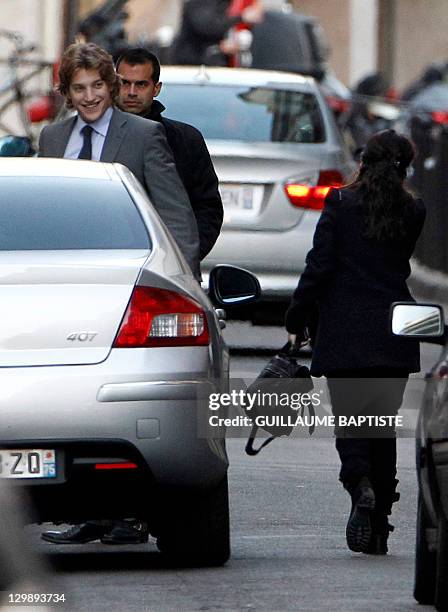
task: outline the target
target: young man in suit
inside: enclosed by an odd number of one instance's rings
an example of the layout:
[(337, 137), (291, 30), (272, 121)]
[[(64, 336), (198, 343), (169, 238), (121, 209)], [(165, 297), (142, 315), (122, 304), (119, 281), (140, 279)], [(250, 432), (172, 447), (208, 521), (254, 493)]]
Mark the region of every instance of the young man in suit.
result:
[(218, 188), (218, 180), (203, 136), (196, 128), (188, 124), (163, 117), (164, 105), (155, 99), (160, 93), (162, 86), (160, 80), (160, 62), (154, 54), (143, 48), (134, 48), (125, 51), (117, 61), (116, 68), (121, 80), (120, 92), (116, 103), (121, 110), (161, 123), (165, 130), (168, 142), (173, 154), (177, 170), (189, 197), (198, 226), (201, 260), (210, 252), (219, 235), (223, 220), (223, 207)]
[[(205, 142), (200, 132), (191, 125), (161, 117), (164, 106), (154, 99), (160, 92), (162, 84), (159, 80), (160, 76), (160, 64), (156, 56), (143, 48), (128, 49), (117, 61), (117, 71), (122, 80), (117, 104), (121, 110), (161, 123), (165, 131), (168, 142), (173, 154), (177, 170), (189, 197), (198, 227), (200, 247), (200, 259), (204, 258), (211, 250), (219, 235), (223, 219), (223, 207), (218, 188), (218, 180)], [(73, 544), (90, 542), (98, 539), (107, 544), (124, 544), (141, 543), (147, 540), (146, 524), (118, 521), (94, 521), (61, 532), (57, 531), (44, 532), (43, 539), (54, 544)]]
[[(172, 234), (193, 272), (199, 277), (199, 241), (197, 223), (187, 194), (176, 170), (171, 150), (167, 142), (164, 129), (159, 123), (126, 113), (113, 106), (119, 91), (119, 83), (111, 56), (96, 44), (72, 44), (63, 55), (59, 73), (60, 81), (59, 90), (66, 99), (67, 106), (76, 110), (77, 115), (62, 122), (46, 126), (42, 131), (39, 143), (39, 156), (123, 163), (132, 171), (146, 189), (156, 209)], [(97, 521), (75, 526), (65, 531), (47, 531), (42, 534), (43, 539), (52, 543), (78, 544), (95, 540), (114, 529), (124, 529), (126, 537), (135, 543), (147, 540), (146, 526), (117, 523), (109, 521)]]
[(67, 106), (77, 111), (77, 115), (64, 121), (44, 127), (40, 135), (39, 155), (45, 157), (89, 159), (106, 162), (119, 162), (129, 168), (143, 185), (157, 211), (173, 236), (193, 272), (199, 277), (199, 241), (197, 225), (187, 194), (176, 170), (172, 154), (161, 125), (121, 111), (113, 105), (119, 92), (119, 80), (116, 74), (112, 58), (106, 51), (92, 43), (70, 45), (63, 55), (59, 72), (60, 83), (59, 91), (65, 97)]

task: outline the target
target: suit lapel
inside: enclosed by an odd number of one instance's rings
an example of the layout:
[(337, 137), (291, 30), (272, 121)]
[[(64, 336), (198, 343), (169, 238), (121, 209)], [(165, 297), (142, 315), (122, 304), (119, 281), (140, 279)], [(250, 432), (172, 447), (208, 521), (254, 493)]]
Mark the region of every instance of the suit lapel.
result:
[(52, 149), (51, 154), (53, 157), (63, 158), (71, 133), (75, 125), (77, 119), (77, 115), (65, 121), (60, 123), (59, 128), (59, 134), (53, 140), (51, 144)]
[(105, 162), (114, 162), (118, 153), (122, 141), (126, 132), (126, 125), (127, 121), (126, 114), (116, 108), (114, 108), (102, 151), (100, 161)]

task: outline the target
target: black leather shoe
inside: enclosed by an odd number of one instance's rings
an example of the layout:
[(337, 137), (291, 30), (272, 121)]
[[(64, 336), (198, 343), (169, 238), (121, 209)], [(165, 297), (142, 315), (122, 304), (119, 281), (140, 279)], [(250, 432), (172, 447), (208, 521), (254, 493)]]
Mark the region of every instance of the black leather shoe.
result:
[(87, 522), (87, 523), (79, 525), (75, 525), (64, 531), (46, 531), (41, 534), (41, 538), (45, 541), (55, 544), (82, 544), (98, 540), (112, 527)]
[(372, 534), (371, 515), (375, 507), (375, 495), (368, 477), (363, 477), (351, 494), (352, 500), (352, 507), (346, 530), (346, 537), (348, 548), (355, 552), (367, 552), (371, 539)]
[(101, 542), (104, 544), (114, 545), (129, 544), (137, 544), (146, 543), (148, 540), (148, 531), (146, 523), (124, 523), (116, 524), (112, 529), (101, 538)]

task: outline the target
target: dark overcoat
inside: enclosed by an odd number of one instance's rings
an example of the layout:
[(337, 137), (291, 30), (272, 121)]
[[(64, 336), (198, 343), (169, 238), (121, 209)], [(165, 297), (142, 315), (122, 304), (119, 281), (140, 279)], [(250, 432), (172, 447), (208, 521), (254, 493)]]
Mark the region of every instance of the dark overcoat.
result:
[(163, 117), (162, 112), (166, 109), (158, 100), (154, 100), (150, 110), (144, 117), (161, 123), (165, 129), (168, 143), (173, 153), (177, 171), (188, 195), (197, 223), (199, 235), (199, 253), (201, 261), (211, 251), (219, 236), (223, 220), (223, 207), (219, 189), (219, 183), (207, 146), (201, 133), (194, 127), (188, 124)]
[(381, 241), (365, 237), (365, 208), (356, 188), (332, 189), (326, 199), (323, 211), (315, 231), (313, 247), (307, 256), (307, 264), (296, 289), (286, 317), (286, 328), (291, 333), (303, 334), (304, 328), (318, 311), (318, 324), (314, 342), (311, 371), (314, 376), (325, 375), (336, 370), (350, 370), (364, 368), (392, 368), (410, 372), (420, 371), (419, 341), (395, 337), (390, 334), (389, 313), (393, 301), (414, 301), (407, 286), (407, 279), (410, 274), (410, 259), (425, 219), (425, 209), (422, 200), (411, 199), (405, 211), (405, 234), (399, 239)]

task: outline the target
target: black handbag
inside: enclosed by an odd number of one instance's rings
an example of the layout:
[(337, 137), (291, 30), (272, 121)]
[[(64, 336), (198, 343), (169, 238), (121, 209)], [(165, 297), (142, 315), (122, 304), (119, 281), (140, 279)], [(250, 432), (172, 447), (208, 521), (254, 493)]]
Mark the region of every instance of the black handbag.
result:
[[(302, 394), (310, 392), (314, 387), (308, 366), (300, 365), (296, 362), (297, 348), (289, 342), (268, 362), (261, 373), (247, 389), (246, 394), (259, 399), (249, 408), (245, 408), (246, 415), (252, 420), (253, 424), (245, 449), (247, 454), (253, 456), (259, 453), (261, 449), (280, 436), (289, 436), (293, 429), (293, 424), (298, 416), (298, 410), (292, 407), (292, 401), (287, 401), (273, 407), (265, 401), (265, 397), (283, 398), (292, 400), (294, 394)], [(257, 432), (260, 427), (272, 435), (256, 449), (253, 445)], [(312, 403), (308, 402), (307, 407), (313, 422), (315, 412)], [(257, 417), (265, 417), (263, 426), (256, 423)], [(303, 416), (305, 407), (302, 403), (299, 413)], [(314, 423), (309, 428), (310, 436), (314, 430)]]

